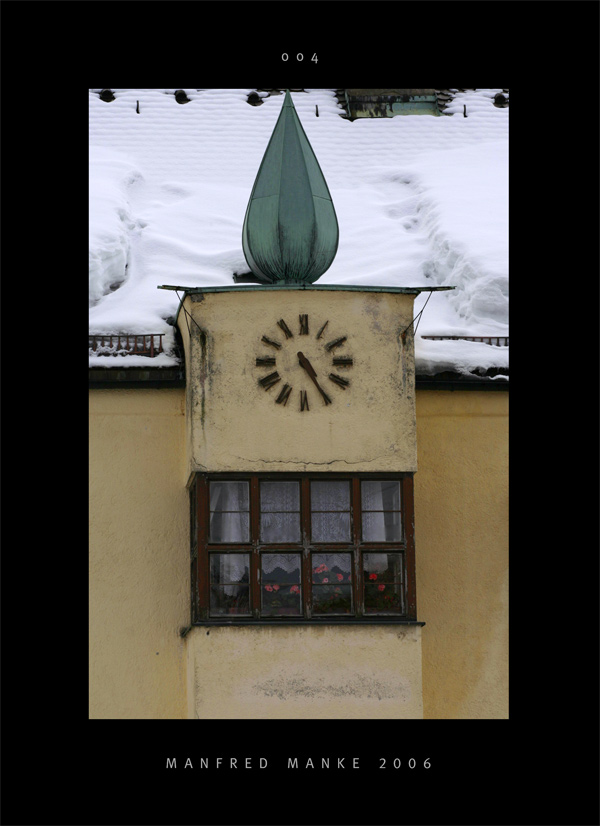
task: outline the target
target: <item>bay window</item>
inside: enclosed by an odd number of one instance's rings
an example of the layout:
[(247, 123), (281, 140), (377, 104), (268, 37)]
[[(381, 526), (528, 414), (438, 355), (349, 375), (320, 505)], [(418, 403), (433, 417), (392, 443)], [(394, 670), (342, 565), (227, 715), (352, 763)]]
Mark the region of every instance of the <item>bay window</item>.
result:
[(412, 474), (195, 474), (190, 484), (193, 623), (218, 623), (371, 622), (416, 621)]

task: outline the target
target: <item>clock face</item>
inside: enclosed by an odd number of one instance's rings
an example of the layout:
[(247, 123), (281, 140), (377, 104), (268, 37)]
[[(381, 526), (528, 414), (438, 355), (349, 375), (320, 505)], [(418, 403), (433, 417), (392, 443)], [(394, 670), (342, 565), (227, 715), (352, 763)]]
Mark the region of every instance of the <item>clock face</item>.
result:
[(265, 391), (271, 393), (276, 404), (305, 412), (320, 406), (333, 404), (339, 391), (350, 387), (349, 372), (353, 366), (353, 358), (347, 354), (347, 335), (334, 336), (329, 329), (329, 320), (315, 324), (308, 314), (299, 314), (297, 325), (288, 325), (284, 319), (277, 320), (278, 334), (263, 335), (260, 341), (261, 354), (256, 357), (256, 368), (263, 368), (264, 375), (259, 376), (257, 385)]

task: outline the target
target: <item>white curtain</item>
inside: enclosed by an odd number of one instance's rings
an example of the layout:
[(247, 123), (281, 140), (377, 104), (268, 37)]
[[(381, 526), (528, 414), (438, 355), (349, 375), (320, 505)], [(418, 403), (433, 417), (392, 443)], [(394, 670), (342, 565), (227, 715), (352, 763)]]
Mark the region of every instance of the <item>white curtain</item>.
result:
[(210, 541), (228, 543), (249, 541), (249, 503), (248, 482), (244, 481), (210, 482)]
[[(215, 557), (212, 553), (213, 567), (211, 571), (211, 579), (215, 584), (226, 583), (233, 583), (238, 582), (243, 585), (249, 584), (250, 554), (219, 554)], [(226, 585), (224, 588), (226, 594), (233, 595), (237, 595), (241, 590), (239, 585)]]
[(394, 480), (363, 481), (361, 483), (362, 512), (363, 540), (372, 542), (397, 541), (401, 540), (401, 522), (399, 482)]

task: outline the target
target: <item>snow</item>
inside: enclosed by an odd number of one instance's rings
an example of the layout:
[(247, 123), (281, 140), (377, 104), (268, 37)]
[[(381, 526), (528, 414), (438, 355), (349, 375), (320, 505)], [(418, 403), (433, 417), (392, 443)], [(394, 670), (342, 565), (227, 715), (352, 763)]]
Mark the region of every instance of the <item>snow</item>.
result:
[[(473, 370), (507, 366), (508, 349), (472, 342), (423, 340), (421, 335), (508, 335), (508, 110), (492, 105), (500, 89), (457, 92), (447, 109), (453, 116), (404, 116), (382, 119), (345, 120), (332, 89), (292, 93), (293, 102), (326, 178), (339, 221), (340, 241), (336, 259), (317, 284), (388, 286), (456, 286), (454, 291), (421, 294), (415, 301), (415, 316), (431, 297), (420, 320), (415, 343), (417, 373), (431, 374), (448, 370), (469, 375)], [(113, 90), (116, 100), (106, 103), (90, 90), (90, 333), (165, 333), (160, 365), (178, 363), (172, 352), (173, 331), (166, 319), (176, 314), (179, 298), (175, 292), (156, 289), (159, 285), (232, 286), (234, 273), (249, 272), (240, 241), (244, 215), (254, 180), (283, 102), (283, 95), (270, 95), (257, 108), (246, 103), (251, 89), (185, 90), (191, 102), (178, 105), (171, 90)], [(90, 365), (123, 367), (144, 357), (90, 355)], [(143, 363), (159, 366), (158, 358)]]

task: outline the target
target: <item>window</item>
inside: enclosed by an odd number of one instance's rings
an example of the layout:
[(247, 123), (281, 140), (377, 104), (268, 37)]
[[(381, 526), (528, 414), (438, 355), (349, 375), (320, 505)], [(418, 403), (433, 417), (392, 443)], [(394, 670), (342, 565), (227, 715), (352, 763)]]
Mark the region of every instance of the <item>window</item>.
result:
[(192, 600), (194, 622), (246, 622), (403, 621), (416, 619), (413, 519), (413, 480), (411, 474), (339, 474), (217, 475), (195, 474), (190, 487), (191, 520)]

